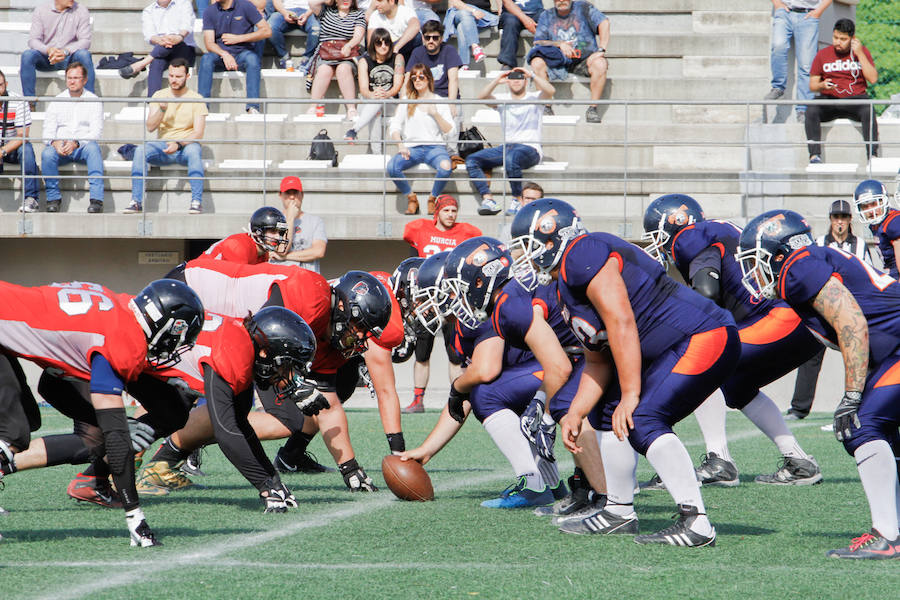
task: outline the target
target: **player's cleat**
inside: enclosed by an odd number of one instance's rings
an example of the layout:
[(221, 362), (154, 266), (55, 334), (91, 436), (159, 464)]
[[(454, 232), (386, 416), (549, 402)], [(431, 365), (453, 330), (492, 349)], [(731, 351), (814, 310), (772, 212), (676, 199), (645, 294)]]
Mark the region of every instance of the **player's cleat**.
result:
[(190, 489), (204, 489), (201, 485), (194, 483), (179, 470), (174, 469), (165, 461), (151, 461), (147, 465), (136, 485), (137, 490), (140, 495), (165, 495), (172, 491)]
[(557, 516), (570, 514), (590, 505), (589, 496), (591, 492), (590, 488), (575, 487), (565, 496), (558, 499), (550, 506), (538, 507), (534, 509), (534, 514), (541, 516)]
[(526, 477), (521, 477), (518, 482), (509, 487), (502, 493), (500, 497), (482, 502), (480, 506), (488, 508), (499, 508), (503, 509), (524, 508), (548, 505), (552, 503), (554, 499), (549, 487), (545, 486), (541, 491), (532, 490), (526, 487)]
[(697, 507), (686, 505), (678, 505), (679, 512), (676, 516), (677, 520), (675, 524), (656, 533), (636, 536), (633, 540), (639, 544), (667, 544), (675, 546), (696, 547), (715, 546), (716, 534), (714, 527), (710, 536), (700, 534), (690, 529), (690, 525), (694, 522), (699, 515)]
[(756, 483), (779, 485), (814, 485), (822, 482), (822, 477), (820, 469), (814, 458), (811, 455), (808, 460), (800, 458), (783, 457), (782, 461), (779, 466), (776, 472), (770, 475), (760, 475), (755, 478)]
[(187, 475), (200, 476), (206, 476), (206, 473), (201, 470), (202, 458), (202, 448), (198, 448), (191, 453), (180, 467), (181, 471)]
[(296, 473), (313, 474), (331, 472), (335, 472), (336, 469), (320, 464), (312, 453), (305, 451), (296, 464), (292, 464), (283, 447), (278, 450), (274, 461), (274, 465), (277, 471), (281, 473)]
[(736, 465), (733, 462), (722, 459), (715, 452), (709, 452), (701, 457), (701, 464), (695, 470), (698, 482), (702, 485), (708, 486), (731, 487), (737, 486), (740, 482)]
[(411, 404), (404, 408), (400, 411), (405, 414), (420, 413), (424, 413), (425, 411), (423, 397), (416, 396)]
[(551, 492), (555, 501), (561, 500), (569, 495), (569, 491), (566, 485), (563, 481), (559, 481), (556, 487), (551, 488)]
[(825, 557), (851, 559), (871, 559), (875, 560), (900, 558), (900, 538), (890, 541), (885, 538), (876, 530), (872, 529), (871, 533), (866, 533), (857, 538), (853, 538), (849, 546), (844, 548), (827, 551)]
[(650, 479), (645, 482), (639, 484), (639, 490), (666, 490), (666, 488), (658, 474), (654, 474)]
[(0, 439), (0, 490), (4, 484), (2, 481), (4, 475), (8, 475), (15, 472), (17, 469), (15, 463), (15, 456), (10, 445)]
[(78, 473), (74, 479), (67, 485), (67, 494), (72, 498), (81, 502), (88, 502), (96, 504), (100, 506), (111, 508), (122, 508), (122, 504), (121, 499), (116, 491), (114, 491), (108, 480), (101, 481), (95, 476)]
[(627, 516), (620, 516), (602, 509), (592, 515), (580, 520), (569, 520), (561, 524), (559, 528), (560, 532), (575, 534), (637, 534), (639, 525), (637, 515), (633, 512)]
[(581, 507), (566, 514), (557, 515), (552, 517), (551, 522), (554, 525), (561, 525), (568, 521), (579, 521), (591, 516), (604, 508), (607, 502), (607, 496), (603, 494), (598, 494), (591, 492), (588, 496), (588, 502)]
[(130, 530), (131, 546), (134, 547), (147, 547), (162, 546), (162, 544), (155, 536), (145, 520), (143, 518), (134, 530)]

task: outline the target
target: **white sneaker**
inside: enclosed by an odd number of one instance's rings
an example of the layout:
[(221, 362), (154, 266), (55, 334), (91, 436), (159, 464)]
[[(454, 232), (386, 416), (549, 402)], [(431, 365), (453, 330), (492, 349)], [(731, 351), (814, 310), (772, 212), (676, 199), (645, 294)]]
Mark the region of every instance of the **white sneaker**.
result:
[(39, 211), (39, 204), (35, 198), (26, 198), (23, 202), (22, 206), (19, 207), (18, 212), (23, 213), (33, 213)]

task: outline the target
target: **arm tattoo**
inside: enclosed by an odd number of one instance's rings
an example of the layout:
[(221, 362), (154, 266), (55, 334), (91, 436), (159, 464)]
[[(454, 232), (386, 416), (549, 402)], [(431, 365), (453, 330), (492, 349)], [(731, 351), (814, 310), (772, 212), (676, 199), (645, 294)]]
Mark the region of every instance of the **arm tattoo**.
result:
[(814, 299), (813, 306), (836, 331), (845, 366), (845, 389), (849, 390), (862, 391), (865, 384), (869, 358), (869, 348), (868, 325), (860, 307), (848, 289), (835, 278), (831, 278)]

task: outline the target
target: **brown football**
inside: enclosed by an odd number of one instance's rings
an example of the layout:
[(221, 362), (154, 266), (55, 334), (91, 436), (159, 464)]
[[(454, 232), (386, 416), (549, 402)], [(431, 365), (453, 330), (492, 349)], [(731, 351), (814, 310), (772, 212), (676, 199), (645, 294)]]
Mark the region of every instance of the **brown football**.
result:
[(434, 499), (434, 492), (430, 478), (425, 470), (419, 462), (413, 460), (405, 461), (401, 460), (399, 456), (389, 455), (382, 460), (382, 472), (386, 483), (395, 496), (403, 500), (414, 501), (429, 501)]

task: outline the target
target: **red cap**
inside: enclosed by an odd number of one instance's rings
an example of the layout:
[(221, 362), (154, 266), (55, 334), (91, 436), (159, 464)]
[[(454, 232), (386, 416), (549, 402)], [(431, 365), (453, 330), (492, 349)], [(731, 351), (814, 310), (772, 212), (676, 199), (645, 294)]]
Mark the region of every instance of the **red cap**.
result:
[(452, 205), (458, 209), (458, 202), (455, 198), (448, 194), (442, 194), (435, 199), (435, 221), (439, 212), (444, 208)]
[(287, 176), (282, 179), (280, 187), (280, 192), (285, 192), (291, 190), (303, 191), (302, 184), (299, 178), (295, 176)]

